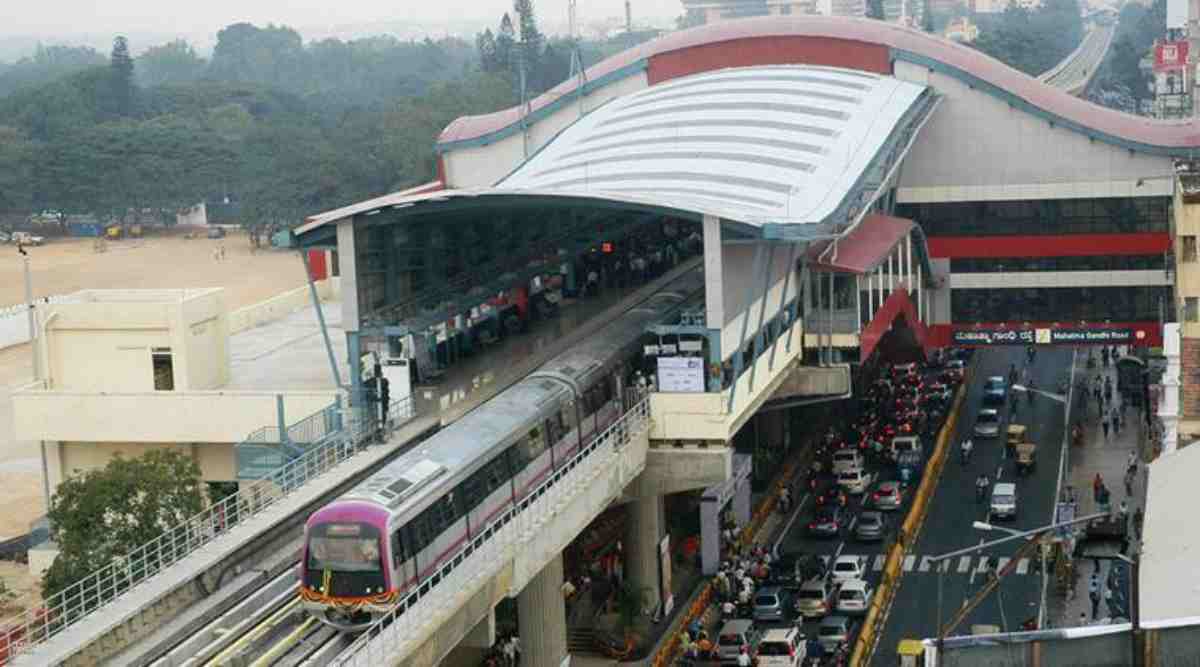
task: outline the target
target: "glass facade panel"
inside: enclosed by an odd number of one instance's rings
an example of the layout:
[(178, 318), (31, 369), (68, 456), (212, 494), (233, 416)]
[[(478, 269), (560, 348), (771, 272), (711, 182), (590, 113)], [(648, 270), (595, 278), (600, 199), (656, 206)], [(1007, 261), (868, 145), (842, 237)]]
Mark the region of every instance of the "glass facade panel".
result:
[(1118, 256), (1050, 257), (1028, 258), (951, 258), (951, 272), (956, 273), (995, 273), (1018, 272), (1059, 271), (1113, 271), (1136, 270), (1165, 270), (1165, 255), (1122, 255)]
[(1134, 197), (1130, 198), (1096, 198), (1028, 201), (1002, 201), (899, 204), (896, 208), (896, 215), (917, 221), (929, 237), (946, 236), (1044, 235), (1167, 232), (1170, 213), (1170, 199), (1166, 197)]
[(994, 322), (1112, 321), (1118, 322), (1159, 320), (1164, 308), (1171, 312), (1173, 290), (1168, 287), (1102, 287), (1094, 288), (984, 289), (956, 289), (951, 292), (952, 322), (959, 323)]

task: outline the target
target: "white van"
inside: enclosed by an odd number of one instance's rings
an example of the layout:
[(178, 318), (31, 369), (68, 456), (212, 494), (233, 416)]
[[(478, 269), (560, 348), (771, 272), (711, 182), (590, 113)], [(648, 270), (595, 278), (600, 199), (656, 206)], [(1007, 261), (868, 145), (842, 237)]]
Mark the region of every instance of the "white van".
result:
[(833, 452), (832, 463), (832, 468), (835, 475), (844, 472), (864, 468), (864, 459), (861, 453), (855, 448), (843, 448)]
[(920, 438), (916, 436), (902, 436), (893, 438), (890, 447), (891, 456), (894, 461), (901, 452), (910, 451), (914, 451), (920, 454), (923, 461), (923, 446)]

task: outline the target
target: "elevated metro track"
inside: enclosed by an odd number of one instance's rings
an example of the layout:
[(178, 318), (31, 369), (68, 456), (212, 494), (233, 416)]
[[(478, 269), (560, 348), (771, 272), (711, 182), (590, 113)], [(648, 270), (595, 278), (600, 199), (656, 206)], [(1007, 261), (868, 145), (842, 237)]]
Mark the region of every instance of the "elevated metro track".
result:
[[(301, 528), (309, 513), (341, 494), (398, 455), (422, 442), (427, 435), (454, 421), (519, 380), (550, 359), (576, 345), (622, 313), (636, 307), (669, 282), (702, 264), (700, 259), (692, 259), (628, 294), (615, 304), (537, 350), (518, 359), (497, 358), (492, 382), (474, 395), (439, 412), (418, 416), (392, 433), (384, 445), (366, 446), (371, 433), (346, 433), (353, 442), (349, 452), (335, 457), (337, 464), (162, 571), (102, 605), (71, 614), (55, 609), (31, 614), (19, 624), (7, 623), (8, 631), (24, 625), (11, 647), (13, 665), (90, 665), (112, 660), (119, 664), (146, 664), (160, 657), (229, 611), (240, 601), (281, 574), (291, 577), (301, 543)], [(325, 447), (345, 451), (346, 443), (332, 442)]]
[(1053, 68), (1038, 77), (1039, 81), (1077, 96), (1084, 96), (1105, 58), (1116, 31), (1117, 23), (1097, 25), (1087, 33), (1077, 49), (1070, 54)]

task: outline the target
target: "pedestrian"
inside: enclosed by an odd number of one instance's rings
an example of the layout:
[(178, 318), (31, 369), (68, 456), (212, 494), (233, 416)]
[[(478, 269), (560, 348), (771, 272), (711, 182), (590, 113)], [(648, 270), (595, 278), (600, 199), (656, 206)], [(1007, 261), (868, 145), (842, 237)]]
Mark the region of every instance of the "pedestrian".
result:
[(1136, 538), (1140, 541), (1142, 534), (1142, 529), (1144, 517), (1143, 510), (1140, 506), (1134, 512), (1133, 522)]
[(1079, 625), (1084, 626), (1088, 625), (1088, 622), (1086, 612), (1081, 612), (1079, 619)]
[(1098, 499), (1099, 490), (1103, 483), (1102, 475), (1098, 472), (1093, 479), (1093, 489), (1094, 497)]
[(1111, 409), (1110, 418), (1112, 425), (1114, 435), (1119, 435), (1120, 429), (1120, 416), (1118, 411), (1115, 406)]
[(1127, 500), (1123, 499), (1120, 504), (1118, 511), (1123, 527), (1128, 527), (1129, 509)]
[(1091, 616), (1094, 621), (1098, 616), (1099, 606), (1101, 598), (1099, 590), (1089, 591), (1089, 595), (1091, 603)]
[(1103, 595), (1107, 614), (1109, 618), (1114, 618), (1119, 614), (1113, 599), (1113, 592), (1111, 588), (1106, 588)]
[(1107, 439), (1109, 434), (1109, 420), (1107, 416), (1104, 416), (1101, 423), (1104, 436), (1105, 439)]

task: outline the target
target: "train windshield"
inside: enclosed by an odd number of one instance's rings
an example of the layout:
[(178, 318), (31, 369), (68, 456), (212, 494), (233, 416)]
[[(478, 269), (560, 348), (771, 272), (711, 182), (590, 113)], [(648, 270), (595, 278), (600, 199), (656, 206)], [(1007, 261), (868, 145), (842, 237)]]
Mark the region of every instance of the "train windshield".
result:
[(308, 568), (312, 570), (328, 570), (340, 572), (381, 572), (382, 566), (379, 532), (375, 527), (360, 523), (331, 523), (314, 526), (310, 531), (308, 546)]

